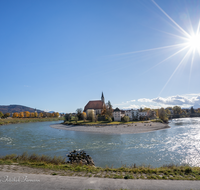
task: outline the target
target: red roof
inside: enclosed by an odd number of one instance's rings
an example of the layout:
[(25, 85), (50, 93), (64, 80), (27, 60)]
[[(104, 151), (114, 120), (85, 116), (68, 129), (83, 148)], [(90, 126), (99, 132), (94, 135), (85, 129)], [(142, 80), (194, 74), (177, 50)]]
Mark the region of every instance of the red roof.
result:
[(101, 100), (98, 100), (94, 101), (89, 101), (85, 107), (84, 110), (85, 111), (88, 109), (103, 109), (103, 104), (104, 104)]

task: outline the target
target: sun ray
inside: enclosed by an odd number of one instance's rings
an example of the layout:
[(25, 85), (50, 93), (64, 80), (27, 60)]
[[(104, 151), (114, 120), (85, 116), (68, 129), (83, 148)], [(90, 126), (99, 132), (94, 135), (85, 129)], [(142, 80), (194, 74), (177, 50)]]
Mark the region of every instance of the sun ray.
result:
[(157, 66), (164, 62), (173, 57), (187, 48), (189, 47), (187, 46), (185, 47), (173, 54), (162, 61), (152, 67), (143, 73), (144, 74)]
[(182, 44), (177, 44), (173, 45), (160, 47), (156, 48), (149, 49), (136, 51), (132, 52), (130, 52), (118, 54), (112, 55), (114, 56), (118, 56), (132, 54), (145, 52), (150, 51), (158, 50), (165, 49), (173, 47), (186, 45), (188, 43), (180, 43)]
[(193, 49), (192, 54), (191, 66), (190, 69), (189, 82), (190, 84), (191, 74), (193, 65), (195, 52), (195, 49)]
[(181, 27), (166, 13), (154, 0), (151, 1), (159, 8), (160, 12), (161, 11), (175, 24), (186, 36), (190, 37), (190, 35)]
[[(164, 86), (159, 94), (159, 97), (160, 95), (170, 81), (176, 72), (183, 62), (189, 53), (190, 53), (191, 49), (189, 49), (185, 56), (183, 58), (174, 71)], [(189, 47), (189, 46), (188, 45), (188, 47)]]

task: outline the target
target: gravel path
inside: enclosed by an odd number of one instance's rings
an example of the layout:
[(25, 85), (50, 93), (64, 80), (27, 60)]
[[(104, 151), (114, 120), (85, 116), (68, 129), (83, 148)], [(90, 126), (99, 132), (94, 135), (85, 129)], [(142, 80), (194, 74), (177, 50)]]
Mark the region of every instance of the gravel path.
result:
[(77, 125), (79, 126), (71, 125), (65, 125), (61, 124), (51, 125), (52, 128), (67, 130), (72, 131), (92, 132), (95, 133), (114, 134), (129, 134), (144, 133), (153, 131), (158, 130), (170, 128), (168, 124), (158, 123), (154, 122), (151, 122), (147, 123), (138, 123), (119, 125), (108, 125), (102, 126), (98, 125), (94, 126), (83, 126)]

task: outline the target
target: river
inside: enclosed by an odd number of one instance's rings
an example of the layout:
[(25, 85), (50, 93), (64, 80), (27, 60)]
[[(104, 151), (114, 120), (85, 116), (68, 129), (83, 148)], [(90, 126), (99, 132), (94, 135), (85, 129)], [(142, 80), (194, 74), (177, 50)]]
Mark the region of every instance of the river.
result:
[(51, 156), (61, 156), (65, 157), (68, 152), (75, 149), (80, 150), (85, 150), (93, 159), (96, 166), (106, 167), (107, 166), (119, 167), (123, 165), (130, 166), (134, 164), (139, 165), (150, 165), (154, 167), (157, 167), (168, 164), (184, 164), (186, 163), (192, 166), (200, 166), (200, 118), (183, 118), (179, 119), (173, 119), (169, 124), (171, 128), (146, 133), (134, 134), (113, 135), (109, 134), (98, 134), (82, 132), (69, 131), (52, 128), (49, 126), (60, 122), (61, 121), (46, 122), (30, 123), (16, 124), (0, 126), (0, 155), (13, 154), (11, 153), (20, 154), (24, 152), (50, 155)]

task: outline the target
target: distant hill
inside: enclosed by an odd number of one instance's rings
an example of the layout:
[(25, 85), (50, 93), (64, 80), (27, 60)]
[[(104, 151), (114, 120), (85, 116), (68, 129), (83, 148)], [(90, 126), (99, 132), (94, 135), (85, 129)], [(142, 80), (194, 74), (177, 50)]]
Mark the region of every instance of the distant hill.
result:
[[(28, 107), (20, 105), (16, 105), (2, 106), (0, 104), (0, 110), (3, 114), (8, 113), (10, 113), (19, 112), (17, 113), (27, 111), (31, 112), (35, 112), (35, 109), (33, 108)], [(44, 111), (36, 109), (38, 113), (43, 112), (44, 112)]]

